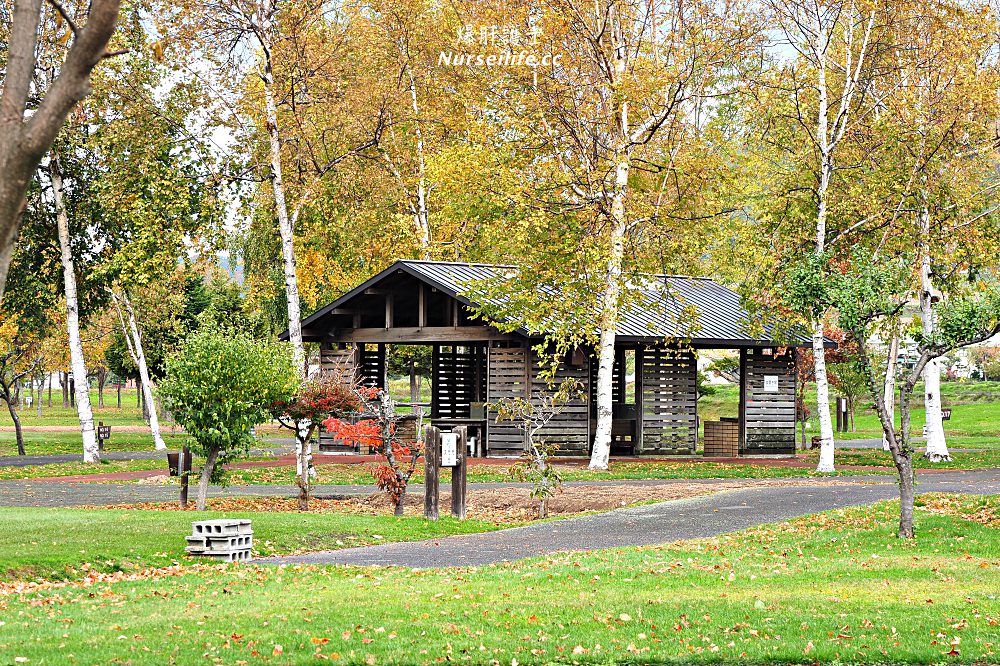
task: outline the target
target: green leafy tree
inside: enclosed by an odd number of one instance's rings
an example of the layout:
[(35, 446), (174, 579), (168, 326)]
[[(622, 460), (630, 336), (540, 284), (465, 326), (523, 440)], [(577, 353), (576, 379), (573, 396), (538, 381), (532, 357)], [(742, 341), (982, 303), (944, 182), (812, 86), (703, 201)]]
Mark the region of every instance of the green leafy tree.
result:
[(252, 428), (270, 419), (272, 405), (290, 399), (298, 385), (298, 374), (287, 345), (256, 341), (244, 335), (206, 328), (195, 333), (185, 341), (179, 352), (169, 358), (166, 365), (166, 378), (160, 389), (166, 407), (193, 438), (206, 460), (199, 482), (197, 508), (204, 511), (208, 487), (213, 477), (218, 478), (219, 465), (247, 452), (254, 441)]
[(850, 269), (838, 274), (831, 274), (826, 281), (826, 302), (836, 311), (839, 325), (858, 341), (858, 363), (865, 376), (899, 477), (900, 497), (899, 537), (913, 539), (914, 481), (910, 427), (910, 396), (928, 362), (962, 347), (985, 341), (1000, 332), (1000, 284), (971, 279), (960, 289), (956, 289), (936, 309), (936, 328), (931, 336), (917, 330), (910, 332), (917, 345), (917, 359), (912, 368), (906, 371), (899, 381), (900, 424), (898, 428), (884, 397), (882, 379), (884, 372), (879, 372), (874, 361), (875, 355), (868, 347), (873, 336), (886, 327), (895, 325), (911, 291), (912, 257), (871, 257), (858, 250), (853, 255)]

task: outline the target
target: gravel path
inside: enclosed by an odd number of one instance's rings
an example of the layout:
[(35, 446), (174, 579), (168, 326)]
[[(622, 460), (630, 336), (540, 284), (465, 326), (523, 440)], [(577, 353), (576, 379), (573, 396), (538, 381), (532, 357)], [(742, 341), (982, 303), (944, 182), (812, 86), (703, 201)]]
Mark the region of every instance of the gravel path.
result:
[[(450, 537), (436, 540), (389, 544), (258, 560), (269, 564), (325, 564), (386, 565), (422, 568), (449, 566), (478, 566), (564, 551), (660, 544), (685, 539), (708, 537), (831, 509), (862, 505), (899, 497), (894, 484), (862, 482), (855, 476), (850, 484), (833, 486), (766, 487), (729, 491), (693, 498), (617, 510), (601, 514), (542, 523), (490, 533)], [(928, 475), (920, 479), (918, 492), (946, 491), (982, 494), (1000, 494), (1000, 470)]]

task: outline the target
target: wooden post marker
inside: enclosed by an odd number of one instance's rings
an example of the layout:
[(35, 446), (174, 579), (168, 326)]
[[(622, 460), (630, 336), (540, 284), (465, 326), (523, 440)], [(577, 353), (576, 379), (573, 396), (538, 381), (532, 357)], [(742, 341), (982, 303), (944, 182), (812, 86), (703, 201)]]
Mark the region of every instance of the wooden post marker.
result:
[(457, 434), (457, 447), (456, 464), (452, 469), (452, 489), (451, 500), (453, 516), (460, 519), (466, 519), (467, 464), (467, 448), (468, 430), (466, 426), (459, 426), (452, 431)]
[(425, 493), (424, 514), (427, 519), (434, 520), (439, 519), (440, 468), (446, 466), (452, 468), (452, 515), (461, 519), (466, 518), (467, 472), (467, 428), (463, 426), (454, 428), (451, 432), (443, 433), (439, 428), (429, 425), (424, 428), (425, 456), (425, 472), (424, 481)]
[(432, 425), (427, 425), (424, 429), (425, 462), (424, 479), (425, 494), (424, 511), (425, 518), (436, 521), (439, 517), (439, 469), (441, 449), (441, 434), (440, 429)]

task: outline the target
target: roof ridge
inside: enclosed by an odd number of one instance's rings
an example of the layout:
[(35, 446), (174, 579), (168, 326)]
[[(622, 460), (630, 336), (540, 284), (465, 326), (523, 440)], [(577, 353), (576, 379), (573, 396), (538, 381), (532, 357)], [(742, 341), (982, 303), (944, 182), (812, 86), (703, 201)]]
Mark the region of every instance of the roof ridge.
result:
[[(498, 268), (517, 269), (517, 265), (511, 264), (459, 261), (430, 260), (422, 259), (399, 259), (399, 263), (433, 265), (448, 265), (471, 266), (489, 268)], [(699, 276), (680, 274), (641, 273), (638, 275), (643, 275), (656, 278), (674, 278), (694, 280), (709, 281), (718, 283), (717, 279), (707, 276)]]
[(450, 261), (432, 260), (399, 259), (398, 263), (434, 265), (448, 265), (471, 266), (491, 268), (516, 268), (516, 266), (509, 264), (494, 264), (478, 262)]

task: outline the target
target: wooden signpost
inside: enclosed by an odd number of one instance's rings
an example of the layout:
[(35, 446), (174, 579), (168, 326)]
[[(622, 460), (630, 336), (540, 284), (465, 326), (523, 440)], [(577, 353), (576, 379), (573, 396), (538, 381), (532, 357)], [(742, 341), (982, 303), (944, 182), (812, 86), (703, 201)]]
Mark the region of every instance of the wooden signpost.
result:
[(453, 516), (462, 519), (466, 517), (467, 467), (467, 428), (463, 426), (454, 428), (451, 432), (443, 433), (437, 427), (429, 425), (424, 428), (425, 458), (425, 469), (424, 480), (425, 492), (424, 513), (426, 518), (436, 521), (439, 517), (440, 467), (450, 467), (452, 471), (451, 511)]
[(103, 452), (105, 441), (109, 439), (111, 435), (111, 425), (104, 425), (103, 421), (99, 421), (97, 430), (98, 442), (98, 450)]

